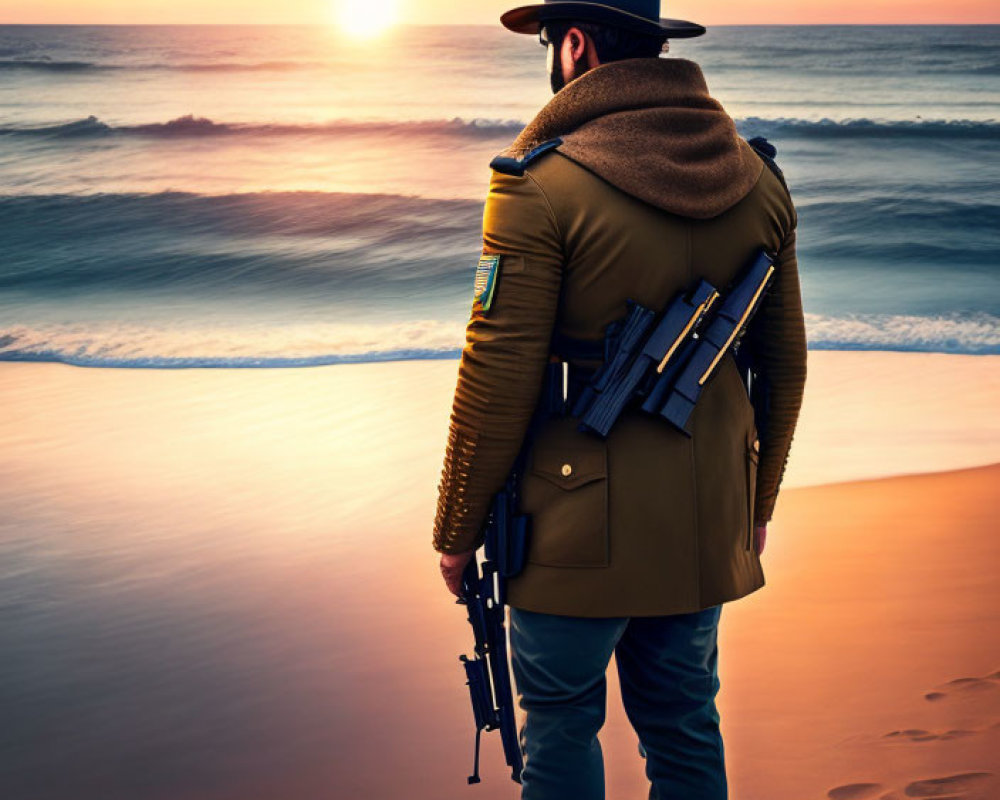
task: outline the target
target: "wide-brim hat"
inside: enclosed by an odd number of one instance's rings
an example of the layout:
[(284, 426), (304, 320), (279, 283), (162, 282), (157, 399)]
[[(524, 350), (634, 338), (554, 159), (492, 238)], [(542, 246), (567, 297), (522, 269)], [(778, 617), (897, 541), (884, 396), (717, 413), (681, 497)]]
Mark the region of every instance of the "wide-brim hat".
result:
[(691, 21), (659, 17), (660, 0), (609, 0), (603, 3), (578, 0), (546, 0), (542, 3), (516, 7), (501, 15), (500, 20), (503, 26), (516, 33), (537, 34), (542, 24), (548, 20), (573, 20), (598, 22), (641, 33), (656, 35), (665, 35), (669, 38), (687, 38), (703, 35), (706, 31), (705, 27)]

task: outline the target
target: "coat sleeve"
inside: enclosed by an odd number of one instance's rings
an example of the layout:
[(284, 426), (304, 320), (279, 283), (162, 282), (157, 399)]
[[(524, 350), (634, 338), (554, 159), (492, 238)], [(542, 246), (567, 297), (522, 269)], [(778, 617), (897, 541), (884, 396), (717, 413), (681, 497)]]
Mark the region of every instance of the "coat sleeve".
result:
[(807, 369), (807, 345), (796, 253), (797, 214), (777, 254), (775, 284), (764, 299), (753, 323), (754, 348), (758, 365), (768, 383), (770, 396), (768, 421), (761, 435), (754, 518), (755, 524), (762, 525), (771, 519), (786, 466), (803, 396)]
[(493, 171), (483, 217), (483, 253), (501, 255), (490, 310), (484, 311), (480, 303), (474, 302), (459, 365), (433, 531), (433, 549), (443, 553), (458, 553), (476, 549), (483, 543), (482, 530), (493, 495), (501, 488), (519, 452), (539, 397), (558, 306), (563, 264), (562, 245), (554, 214), (537, 180), (529, 172), (519, 177)]

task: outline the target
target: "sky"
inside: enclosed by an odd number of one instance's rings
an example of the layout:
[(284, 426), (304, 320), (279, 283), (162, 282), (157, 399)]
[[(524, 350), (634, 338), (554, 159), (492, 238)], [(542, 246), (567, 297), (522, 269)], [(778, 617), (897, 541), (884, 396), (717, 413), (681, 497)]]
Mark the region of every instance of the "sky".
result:
[[(404, 23), (435, 23), (496, 24), (500, 13), (526, 0), (356, 0), (0, 0), (0, 23), (65, 23), (88, 24), (161, 23), (304, 23), (335, 24), (340, 20), (355, 18), (372, 9), (385, 18)], [(814, 0), (759, 0), (753, 4), (731, 0), (663, 0), (660, 15), (691, 20), (707, 25), (740, 24), (803, 24), (1000, 23), (1000, 5), (993, 0)]]

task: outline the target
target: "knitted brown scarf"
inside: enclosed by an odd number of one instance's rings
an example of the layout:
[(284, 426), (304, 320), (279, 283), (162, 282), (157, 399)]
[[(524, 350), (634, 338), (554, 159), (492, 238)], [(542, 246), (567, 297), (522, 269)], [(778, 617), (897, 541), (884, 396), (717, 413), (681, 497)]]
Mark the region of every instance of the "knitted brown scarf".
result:
[(712, 218), (732, 206), (749, 192), (761, 174), (763, 162), (737, 131), (734, 122), (719, 102), (710, 96), (700, 65), (686, 58), (633, 58), (599, 65), (578, 77), (553, 96), (502, 154), (519, 158), (539, 143), (558, 136), (564, 140), (558, 151), (629, 194), (675, 214), (697, 218)]

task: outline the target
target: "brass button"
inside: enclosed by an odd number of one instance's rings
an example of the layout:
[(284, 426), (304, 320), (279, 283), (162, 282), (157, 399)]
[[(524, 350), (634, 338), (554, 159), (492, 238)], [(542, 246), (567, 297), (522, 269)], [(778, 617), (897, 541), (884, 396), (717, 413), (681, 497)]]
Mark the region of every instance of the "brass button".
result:
[(568, 463), (564, 463), (561, 468), (561, 474), (565, 477), (569, 477), (572, 473), (572, 466)]

